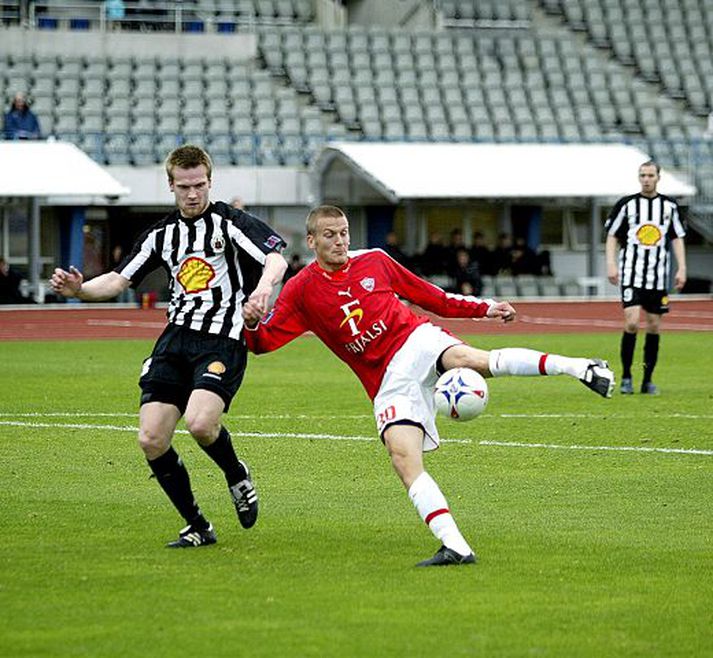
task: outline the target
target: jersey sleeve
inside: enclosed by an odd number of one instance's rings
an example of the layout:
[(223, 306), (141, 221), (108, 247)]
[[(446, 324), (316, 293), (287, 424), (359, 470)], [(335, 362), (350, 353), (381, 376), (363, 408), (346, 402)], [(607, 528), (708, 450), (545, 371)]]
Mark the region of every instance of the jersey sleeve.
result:
[(630, 197), (624, 197), (615, 204), (605, 222), (604, 229), (609, 236), (616, 237), (621, 241), (625, 237), (627, 229), (628, 228), (624, 220), (626, 212), (626, 204)]
[(114, 271), (131, 281), (131, 286), (135, 288), (151, 272), (159, 267), (165, 268), (165, 264), (158, 254), (159, 250), (158, 244), (164, 233), (153, 228), (148, 230), (138, 238), (131, 251), (117, 267)]
[(672, 215), (669, 230), (669, 239), (684, 238), (686, 235), (686, 227), (684, 222), (680, 215), (678, 204), (672, 202)]
[(230, 236), (236, 246), (261, 265), (264, 264), (266, 255), (273, 252), (280, 253), (287, 245), (282, 237), (263, 221), (251, 214), (238, 209), (231, 208), (222, 202), (215, 204), (220, 213), (230, 221)]
[(439, 287), (419, 277), (398, 263), (381, 250), (376, 250), (388, 271), (393, 289), (396, 294), (428, 311), (443, 317), (458, 318), (481, 318), (486, 316), (489, 309), (496, 301), (492, 299), (483, 299), (473, 296), (448, 293)]
[(273, 308), (258, 324), (253, 330), (245, 326), (244, 335), (248, 349), (256, 354), (266, 353), (276, 350), (307, 331), (308, 327), (297, 304), (297, 293), (301, 277), (297, 276), (289, 280), (285, 285), (277, 299)]

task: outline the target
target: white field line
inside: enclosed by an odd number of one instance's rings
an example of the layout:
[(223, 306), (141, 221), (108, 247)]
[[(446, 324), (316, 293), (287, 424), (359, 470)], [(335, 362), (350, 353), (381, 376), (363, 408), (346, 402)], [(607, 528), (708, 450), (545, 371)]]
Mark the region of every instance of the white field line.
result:
[[(479, 417), (479, 422), (485, 420), (514, 418), (519, 419), (565, 419), (569, 418), (586, 419), (621, 419), (634, 418), (632, 414), (618, 413), (605, 414), (579, 413), (505, 413), (499, 414), (485, 413)], [(348, 415), (320, 414), (231, 414), (226, 417), (228, 421), (233, 420), (287, 420), (291, 419), (366, 420), (374, 418), (371, 414), (352, 414)], [(138, 412), (41, 412), (7, 413), (0, 412), (0, 418), (81, 418), (85, 417), (120, 418), (138, 418)], [(668, 413), (659, 419), (672, 418), (701, 419), (713, 419), (713, 414)]]
[[(536, 325), (558, 325), (581, 326), (590, 326), (606, 328), (617, 328), (621, 327), (621, 321), (614, 320), (580, 319), (561, 317), (554, 318), (550, 317), (538, 317), (523, 315), (518, 318), (520, 322)], [(713, 325), (709, 324), (694, 324), (678, 323), (675, 318), (667, 319), (667, 329), (680, 330), (701, 331), (706, 332), (713, 331)]]
[[(554, 444), (514, 442), (481, 440), (476, 443), (480, 446), (486, 446), (510, 448), (532, 448), (562, 450), (629, 452), (698, 455), (713, 456), (713, 450), (677, 448), (663, 448), (631, 446), (562, 445)], [(232, 436), (247, 438), (294, 438), (312, 440), (358, 441), (374, 441), (376, 437), (324, 434), (301, 433), (246, 432), (231, 431)], [(96, 425), (84, 423), (52, 423), (13, 421), (0, 421), (0, 426), (23, 427), (45, 429), (78, 429), (105, 430), (137, 433), (139, 428), (131, 426), (105, 425)], [(465, 444), (472, 444), (471, 439), (442, 439), (442, 443)], [(176, 430), (176, 434), (188, 434), (187, 430)]]

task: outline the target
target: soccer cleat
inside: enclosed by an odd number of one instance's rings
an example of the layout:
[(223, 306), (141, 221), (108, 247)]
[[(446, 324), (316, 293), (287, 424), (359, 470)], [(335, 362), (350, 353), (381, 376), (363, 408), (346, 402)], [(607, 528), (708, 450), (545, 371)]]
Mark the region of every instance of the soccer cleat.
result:
[(240, 524), (244, 528), (251, 528), (256, 522), (258, 514), (258, 496), (247, 466), (241, 459), (240, 461), (246, 471), (247, 475), (245, 479), (232, 486), (229, 486), (229, 490), (234, 503)]
[(652, 382), (646, 382), (642, 384), (640, 392), (647, 395), (655, 395), (653, 396), (659, 395), (659, 391), (657, 386)]
[(580, 380), (587, 387), (605, 398), (611, 398), (615, 383), (615, 377), (613, 372), (609, 367), (607, 362), (599, 359), (591, 359), (584, 375)]
[(476, 561), (475, 555), (471, 553), (467, 555), (462, 555), (447, 547), (442, 545), (433, 557), (420, 562), (415, 566), (419, 567), (440, 566), (445, 566), (469, 564), (474, 564)]
[(633, 387), (633, 383), (631, 378), (622, 378), (620, 385), (620, 393), (624, 395), (630, 395), (634, 393)]
[(211, 523), (207, 529), (197, 529), (190, 525), (182, 529), (179, 533), (178, 539), (168, 543), (166, 546), (170, 548), (185, 548), (198, 547), (217, 543), (217, 538)]

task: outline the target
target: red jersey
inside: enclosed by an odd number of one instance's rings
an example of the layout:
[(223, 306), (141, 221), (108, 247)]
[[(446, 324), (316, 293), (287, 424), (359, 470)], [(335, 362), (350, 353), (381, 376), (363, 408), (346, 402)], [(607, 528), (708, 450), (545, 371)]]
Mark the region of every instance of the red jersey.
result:
[(256, 353), (268, 352), (278, 348), (307, 331), (312, 331), (341, 359), (353, 370), (362, 383), (371, 399), (375, 397), (386, 369), (392, 358), (416, 327), (429, 321), (426, 317), (419, 316), (398, 299), (397, 295), (431, 312), (444, 317), (475, 318), (485, 317), (493, 301), (449, 293), (413, 274), (379, 249), (351, 252), (349, 261), (336, 272), (325, 271), (315, 262), (304, 268), (285, 284), (272, 310), (258, 325), (256, 329), (243, 332), (249, 349)]

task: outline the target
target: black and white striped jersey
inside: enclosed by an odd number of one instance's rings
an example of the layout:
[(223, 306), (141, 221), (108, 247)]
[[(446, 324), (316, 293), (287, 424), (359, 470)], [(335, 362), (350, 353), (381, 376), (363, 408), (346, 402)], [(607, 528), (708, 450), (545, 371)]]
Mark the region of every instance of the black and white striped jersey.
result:
[(210, 204), (204, 213), (196, 218), (186, 219), (176, 210), (158, 222), (139, 237), (131, 252), (114, 271), (131, 281), (134, 288), (153, 270), (161, 267), (168, 273), (171, 297), (167, 313), (168, 322), (195, 330), (239, 339), (243, 325), (242, 303), (254, 289), (261, 275), (267, 255), (272, 252), (279, 252), (286, 246), (284, 240), (268, 226), (256, 217), (220, 202)]
[(683, 238), (686, 232), (676, 200), (660, 194), (650, 199), (638, 193), (621, 198), (615, 205), (605, 223), (605, 230), (609, 236), (616, 237), (620, 245), (619, 260), (619, 269), (622, 289), (631, 287), (635, 288), (668, 291), (670, 284), (669, 279), (670, 271), (671, 241), (676, 238)]

